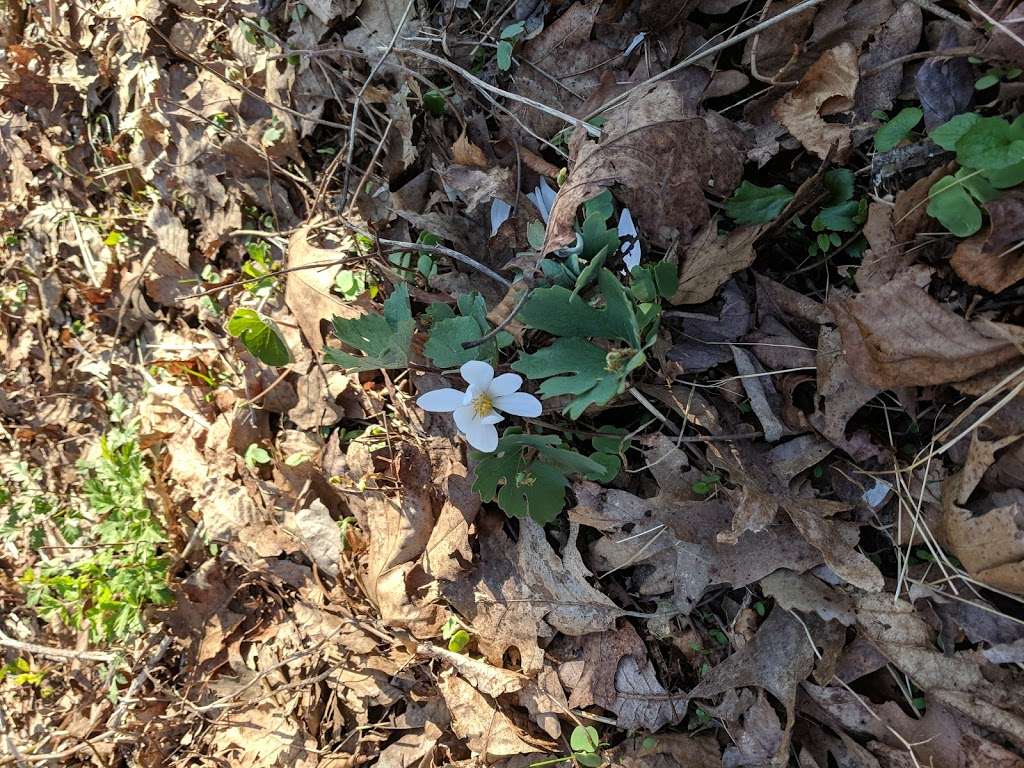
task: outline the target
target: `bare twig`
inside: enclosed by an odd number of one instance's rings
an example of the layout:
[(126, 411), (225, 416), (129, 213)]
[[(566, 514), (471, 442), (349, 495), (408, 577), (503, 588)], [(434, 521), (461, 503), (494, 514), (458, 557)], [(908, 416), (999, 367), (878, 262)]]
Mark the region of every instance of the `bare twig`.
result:
[(620, 95), (613, 98), (589, 114), (585, 119), (588, 120), (629, 101), (638, 90), (671, 77), (680, 71), (704, 59), (712, 56), (750, 37), (761, 33), (784, 20), (823, 3), (826, 0), (805, 0), (790, 8), (716, 45), (688, 57), (678, 64), (646, 80), (631, 87)]
[(356, 133), (359, 120), (359, 112), (364, 94), (369, 85), (393, 50), (398, 38), (408, 19), (415, 4), (415, 0), (409, 0), (402, 16), (397, 24), (393, 35), (388, 45), (377, 62), (371, 69), (366, 79), (355, 97), (350, 118), (346, 165), (343, 178), (342, 195), (341, 199), (344, 205), (348, 199), (350, 175), (350, 167), (354, 156)]
[(459, 262), (476, 270), (507, 288), (511, 286), (510, 281), (482, 263), (458, 251), (439, 245), (431, 245), (379, 238), (377, 244), (384, 246), (383, 253), (388, 254), (409, 251), (418, 251), (447, 257)]
[(107, 663), (115, 658), (116, 654), (106, 652), (69, 650), (16, 640), (0, 630), (0, 646), (9, 647), (27, 653), (39, 655), (58, 660), (71, 660)]
[[(600, 129), (562, 111), (538, 101), (507, 91), (482, 80), (471, 73), (446, 59), (429, 52), (414, 48), (398, 48), (394, 50), (422, 58), (459, 75), (478, 88), (485, 91), (519, 102), (564, 121), (568, 124), (577, 127), (581, 127), (590, 135), (596, 137), (601, 135)], [(813, 0), (816, 3), (824, 0)]]

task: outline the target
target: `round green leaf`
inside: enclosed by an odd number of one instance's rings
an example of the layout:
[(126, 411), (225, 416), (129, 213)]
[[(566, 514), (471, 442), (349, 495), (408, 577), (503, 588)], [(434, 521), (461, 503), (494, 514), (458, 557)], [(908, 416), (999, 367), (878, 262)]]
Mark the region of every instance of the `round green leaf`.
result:
[(985, 90), (999, 83), (1000, 79), (998, 75), (992, 74), (986, 74), (977, 80), (974, 86), (976, 90)]
[(595, 727), (591, 726), (581, 726), (577, 725), (573, 730), (570, 737), (570, 747), (574, 752), (591, 753), (596, 752), (600, 742), (599, 735)]
[(909, 107), (902, 110), (888, 122), (881, 126), (876, 133), (875, 140), (875, 149), (879, 152), (886, 152), (892, 149), (903, 140), (912, 129), (919, 123), (923, 116), (923, 111), (915, 107)]
[(1014, 165), (1024, 159), (1024, 132), (1000, 118), (993, 117), (980, 119), (970, 127), (956, 143), (957, 160), (961, 165), (976, 169), (999, 169)]
[(507, 71), (511, 68), (513, 45), (506, 40), (503, 40), (498, 43), (496, 56), (498, 67), (501, 71)]
[(954, 176), (947, 176), (935, 183), (928, 192), (930, 200), (927, 209), (928, 214), (939, 221), (951, 232), (959, 237), (967, 237), (977, 232), (982, 226), (981, 211), (959, 181)]
[(929, 135), (933, 142), (948, 151), (955, 151), (957, 142), (969, 129), (981, 119), (980, 115), (972, 112), (958, 115), (932, 130)]
[(238, 308), (226, 324), (226, 330), (231, 336), (239, 338), (250, 353), (265, 364), (278, 367), (291, 363), (291, 356), (283, 337), (273, 321), (251, 309)]

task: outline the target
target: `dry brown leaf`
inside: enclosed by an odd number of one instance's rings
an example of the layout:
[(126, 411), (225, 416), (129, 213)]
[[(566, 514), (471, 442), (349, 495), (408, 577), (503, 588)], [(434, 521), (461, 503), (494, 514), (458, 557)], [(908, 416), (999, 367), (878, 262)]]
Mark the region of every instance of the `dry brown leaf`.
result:
[(617, 714), (616, 724), (622, 729), (655, 731), (667, 725), (680, 722), (686, 713), (688, 696), (670, 693), (658, 680), (642, 640), (629, 623), (615, 631), (588, 635), (572, 644), (564, 643), (561, 653), (565, 659), (559, 667), (559, 678), (570, 693), (568, 704), (574, 708), (595, 704)]
[(1024, 229), (1024, 192), (1011, 191), (984, 205), (990, 221), (988, 231), (959, 242), (950, 263), (961, 278), (970, 284), (982, 287), (994, 293), (1001, 292), (1024, 278), (1024, 257), (1021, 245)]
[(770, 380), (751, 355), (746, 350), (731, 344), (730, 347), (741, 383), (750, 400), (751, 407), (762, 426), (765, 442), (776, 442), (791, 432), (774, 412), (781, 407), (781, 401)]
[(780, 567), (803, 571), (821, 563), (821, 556), (788, 525), (778, 524), (759, 531), (745, 531), (732, 543), (723, 543), (715, 535), (727, 529), (733, 513), (730, 506), (720, 501), (693, 501), (684, 494), (692, 492), (685, 476), (685, 458), (678, 449), (675, 457), (668, 455), (672, 445), (670, 437), (648, 452), (647, 457), (662, 489), (660, 494), (650, 499), (644, 499), (622, 490), (607, 489), (586, 481), (576, 486), (578, 505), (569, 512), (570, 520), (602, 531), (606, 534), (590, 547), (594, 565), (608, 570), (643, 564), (645, 568), (634, 575), (634, 588), (642, 595), (672, 593), (675, 605), (687, 613), (711, 584), (728, 583), (735, 587), (752, 583)]
[(316, 741), (305, 729), (297, 716), (289, 714), (273, 701), (234, 710), (233, 717), (227, 718), (225, 724), (213, 730), (211, 741), (207, 748), (214, 759), (239, 768), (315, 768), (318, 762)]
[(471, 213), (482, 204), (488, 204), (495, 198), (509, 200), (515, 197), (512, 191), (512, 174), (508, 168), (496, 167), (486, 170), (475, 167), (454, 164), (447, 167), (441, 175), (441, 179), (447, 191), (453, 198), (457, 198), (465, 204), (466, 213)]
[(815, 655), (804, 625), (792, 614), (781, 608), (774, 608), (752, 641), (709, 671), (689, 694), (694, 699), (711, 697), (742, 687), (758, 687), (770, 693), (785, 707), (787, 718), (782, 741), (771, 763), (785, 762), (784, 755), (788, 750), (790, 733), (794, 724), (797, 687), (810, 673), (814, 663)]
[(864, 73), (883, 66), (876, 74), (863, 76), (856, 88), (855, 113), (857, 120), (862, 122), (870, 120), (873, 112), (877, 110), (889, 111), (900, 92), (900, 86), (903, 79), (903, 67), (899, 65), (884, 66), (897, 59), (916, 50), (920, 41), (922, 30), (922, 12), (919, 6), (913, 3), (902, 3), (883, 25), (876, 31), (866, 53), (859, 58), (859, 70)]
[(294, 516), (294, 533), (304, 551), (321, 571), (332, 577), (338, 576), (342, 550), (341, 534), (337, 523), (331, 516), (326, 506), (318, 499), (314, 499), (308, 506), (301, 509)]
[(853, 624), (855, 620), (853, 601), (845, 594), (829, 587), (826, 583), (809, 574), (799, 574), (788, 570), (780, 569), (761, 580), (761, 586), (765, 595), (773, 597), (778, 605), (788, 610), (795, 610), (805, 613), (817, 613), (824, 621), (835, 620), (846, 626)]
[(325, 331), (333, 316), (349, 319), (360, 317), (370, 310), (368, 304), (362, 297), (355, 301), (343, 301), (331, 292), (337, 272), (341, 269), (340, 261), (350, 253), (345, 245), (336, 249), (317, 248), (308, 243), (309, 227), (301, 227), (290, 236), (287, 251), (287, 267), (292, 270), (286, 277), (285, 301), (292, 312), (314, 354), (319, 354), (323, 348)]
[(509, 718), (495, 707), (492, 701), (476, 690), (473, 686), (453, 674), (440, 681), (439, 686), (452, 717), (452, 729), (459, 738), (464, 740), (469, 749), (487, 764), (512, 755), (535, 753), (538, 748), (523, 740), (521, 734)]
[(423, 759), (432, 753), (437, 743), (443, 734), (440, 728), (432, 722), (428, 722), (421, 731), (415, 731), (404, 734), (396, 741), (383, 750), (374, 764), (376, 768), (413, 768), (422, 764)]
[(734, 274), (750, 266), (755, 259), (754, 242), (762, 231), (763, 227), (740, 227), (725, 235), (718, 235), (717, 217), (707, 222), (687, 248), (683, 258), (677, 290), (670, 300), (672, 304), (698, 304), (711, 300), (722, 285)]
[(805, 74), (798, 85), (778, 102), (773, 111), (775, 116), (808, 150), (825, 160), (834, 146), (838, 158), (843, 158), (852, 145), (850, 125), (826, 122), (824, 118), (836, 115), (851, 109), (859, 77), (857, 50), (852, 44), (845, 43), (823, 53)]
[(869, 249), (865, 251), (861, 267), (856, 271), (855, 281), (860, 291), (864, 292), (884, 285), (915, 260), (915, 254), (904, 246), (897, 238), (895, 228), (896, 215), (894, 206), (881, 203), (873, 202), (869, 205), (867, 221), (864, 226), (863, 233), (868, 242)]
[(728, 472), (731, 481), (739, 486), (739, 491), (731, 494), (737, 504), (731, 527), (718, 534), (718, 540), (724, 543), (738, 541), (740, 536), (770, 528), (780, 509), (784, 509), (802, 537), (821, 554), (828, 566), (845, 581), (870, 592), (880, 591), (885, 582), (877, 567), (864, 555), (855, 549), (860, 527), (853, 523), (845, 523), (829, 519), (851, 508), (848, 504), (805, 496), (789, 489), (789, 478), (775, 475), (769, 456), (751, 446), (735, 443), (730, 445), (710, 445), (708, 457), (712, 463)]
[(504, 694), (520, 691), (530, 682), (526, 676), (492, 666), (484, 661), (474, 659), (467, 655), (453, 652), (441, 647), (424, 643), (417, 648), (418, 653), (446, 662), (465, 680), (482, 693), (495, 698)]
[(575, 241), (574, 223), (578, 206), (614, 185), (620, 200), (629, 207), (638, 226), (654, 244), (666, 247), (677, 237), (687, 244), (710, 217), (704, 192), (727, 197), (741, 181), (743, 160), (733, 126), (715, 113), (701, 113), (697, 106), (698, 93), (682, 84), (664, 82), (649, 87), (623, 108), (612, 112), (603, 127), (600, 141), (593, 141), (578, 133), (574, 138), (571, 169), (552, 206), (543, 251), (547, 253)]
[(429, 541), (435, 521), (430, 491), (432, 472), (430, 460), (422, 451), (408, 443), (402, 443), (397, 461), (397, 477), (401, 491), (391, 493), (369, 490), (362, 497), (363, 508), (356, 510), (361, 526), (369, 535), (365, 580), (367, 594), (376, 605), (383, 620), (392, 626), (408, 628), (416, 637), (431, 637), (443, 621), (442, 608), (412, 596), (415, 587), (407, 581), (412, 575)]
[(1019, 745), (1024, 745), (1024, 716), (1021, 711), (1020, 683), (997, 679), (990, 670), (983, 669), (972, 653), (951, 651), (945, 654), (935, 648), (932, 630), (910, 603), (884, 595), (858, 595), (856, 609), (858, 626), (868, 640), (898, 669), (908, 675), (919, 688), (942, 703), (985, 727), (1002, 734)]
[(563, 716), (568, 709), (568, 703), (557, 673), (553, 668), (547, 667), (537, 676), (536, 681), (529, 681), (518, 694), (518, 703), (527, 708), (535, 722), (553, 739), (558, 739), (562, 731), (559, 718)]
[(839, 299), (830, 303), (842, 336), (844, 355), (856, 378), (861, 382), (882, 388), (929, 385), (963, 381), (1022, 356), (1013, 340), (1021, 337), (1020, 330), (1012, 326), (982, 321), (968, 321), (941, 305), (916, 284), (912, 275), (902, 275), (898, 278), (848, 299)]
[(487, 169), (490, 164), (487, 156), (482, 149), (471, 142), (463, 132), (452, 146), (452, 159), (454, 164), (458, 165), (475, 167), (482, 169)]
[(690, 736), (678, 733), (665, 732), (652, 739), (645, 736), (635, 736), (627, 738), (612, 751), (609, 757), (610, 764), (620, 768), (721, 768), (722, 764), (719, 747), (713, 736), (706, 735)]

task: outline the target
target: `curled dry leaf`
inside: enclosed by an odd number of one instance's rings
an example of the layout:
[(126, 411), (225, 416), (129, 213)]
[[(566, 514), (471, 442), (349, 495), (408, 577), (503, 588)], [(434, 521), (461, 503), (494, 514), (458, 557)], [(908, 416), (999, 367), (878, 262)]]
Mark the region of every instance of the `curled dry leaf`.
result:
[(999, 679), (989, 669), (985, 669), (971, 652), (942, 652), (936, 649), (932, 630), (911, 604), (899, 599), (894, 601), (891, 595), (861, 595), (856, 598), (857, 625), (864, 636), (898, 669), (906, 674), (925, 693), (983, 726), (1001, 734), (1020, 745), (1024, 745), (1024, 720), (1018, 686), (1009, 680)]
[(658, 680), (642, 640), (629, 623), (614, 631), (589, 635), (573, 643), (563, 643), (561, 653), (565, 659), (559, 667), (559, 677), (570, 694), (568, 703), (570, 707), (585, 707), (595, 704), (615, 713), (617, 726), (624, 729), (656, 731), (666, 725), (680, 722), (686, 713), (688, 697), (682, 694), (671, 694)]
[(850, 125), (826, 122), (825, 118), (836, 115), (851, 109), (859, 78), (857, 51), (853, 44), (845, 43), (825, 52), (810, 68), (795, 88), (784, 96), (775, 106), (774, 115), (804, 147), (824, 160), (834, 146), (838, 157), (842, 158), (852, 145)]
[(672, 304), (698, 304), (711, 300), (720, 288), (734, 274), (749, 267), (755, 259), (754, 243), (764, 227), (740, 227), (725, 235), (718, 235), (717, 217), (705, 224), (686, 250), (683, 258), (677, 290), (670, 300)]
[(787, 717), (782, 741), (771, 763), (775, 764), (788, 751), (789, 735), (794, 724), (797, 687), (810, 673), (813, 667), (815, 656), (804, 625), (792, 613), (777, 607), (769, 615), (752, 641), (710, 670), (690, 693), (691, 699), (708, 698), (742, 687), (762, 688), (776, 698), (785, 708)]
[(370, 310), (368, 303), (362, 297), (354, 301), (343, 301), (331, 292), (337, 272), (341, 267), (340, 261), (354, 251), (354, 241), (336, 249), (313, 247), (308, 241), (310, 229), (307, 225), (295, 231), (289, 238), (287, 252), (287, 268), (291, 270), (286, 277), (285, 300), (313, 351), (317, 355), (322, 351), (324, 344), (324, 333), (332, 317), (336, 316), (349, 319), (360, 317)]
[(439, 683), (439, 687), (452, 717), (452, 729), (460, 739), (464, 740), (469, 749), (487, 763), (514, 755), (535, 753), (539, 749), (525, 741), (521, 733), (509, 718), (497, 708), (493, 701), (456, 675), (450, 675)]
[(968, 321), (937, 302), (915, 283), (912, 275), (904, 274), (888, 283), (846, 299), (839, 299), (829, 303), (842, 336), (843, 352), (858, 381), (884, 389), (903, 386), (921, 386), (963, 381), (1021, 357), (1020, 347), (1014, 342), (1022, 337), (1019, 328), (980, 320)]
[(984, 205), (989, 217), (990, 224), (987, 232), (975, 235), (959, 243), (951, 260), (951, 264), (961, 278), (971, 285), (979, 286), (994, 293), (1001, 292), (1024, 278), (1024, 252), (1021, 241), (1024, 231), (1024, 192), (1011, 191)]
[(626, 105), (610, 113), (598, 142), (579, 134), (574, 137), (572, 163), (567, 181), (560, 189), (551, 210), (543, 251), (547, 253), (575, 241), (574, 223), (578, 207), (607, 188), (617, 187), (617, 194), (647, 236), (655, 245), (666, 246), (677, 236), (686, 244), (710, 218), (705, 191), (719, 197), (728, 196), (741, 181), (743, 161), (734, 127), (714, 112), (702, 113), (697, 106), (698, 93), (680, 83), (663, 82), (649, 87)]

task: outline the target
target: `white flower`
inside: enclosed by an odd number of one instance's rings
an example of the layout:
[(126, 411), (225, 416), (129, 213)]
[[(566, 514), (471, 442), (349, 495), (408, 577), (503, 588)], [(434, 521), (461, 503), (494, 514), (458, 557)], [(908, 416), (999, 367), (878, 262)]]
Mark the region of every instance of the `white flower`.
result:
[(532, 193), (528, 193), (527, 196), (534, 204), (546, 225), (548, 223), (550, 212), (557, 194), (555, 190), (550, 186), (545, 178), (541, 176), (539, 184)]
[(626, 267), (629, 271), (640, 264), (642, 253), (637, 231), (630, 212), (628, 208), (624, 208), (621, 212), (618, 224), (618, 236), (632, 239), (628, 249), (623, 254), (623, 260)]
[(469, 386), (465, 392), (452, 388), (434, 390), (419, 397), (416, 402), (419, 407), (429, 412), (451, 412), (458, 429), (472, 447), (484, 452), (494, 452), (498, 443), (498, 434), (495, 425), (504, 419), (497, 411), (517, 416), (536, 417), (541, 414), (542, 408), (540, 401), (531, 394), (518, 391), (523, 382), (522, 377), (511, 372), (495, 377), (493, 368), (483, 361), (470, 361), (461, 366), (460, 373)]

